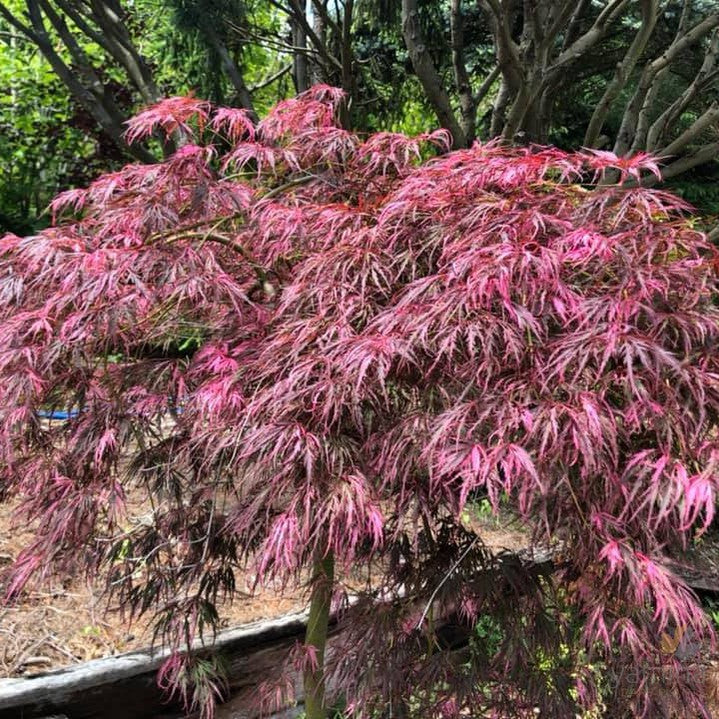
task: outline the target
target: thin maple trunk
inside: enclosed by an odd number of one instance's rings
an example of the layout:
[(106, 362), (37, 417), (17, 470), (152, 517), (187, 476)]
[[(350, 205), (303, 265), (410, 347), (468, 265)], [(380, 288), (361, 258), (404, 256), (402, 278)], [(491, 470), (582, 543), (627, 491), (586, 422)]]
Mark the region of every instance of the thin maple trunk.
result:
[(309, 615), (304, 645), (313, 647), (316, 659), (316, 666), (305, 671), (304, 675), (305, 711), (306, 719), (326, 719), (327, 713), (324, 663), (334, 579), (334, 557), (330, 554), (315, 563), (313, 573), (313, 583), (311, 595)]

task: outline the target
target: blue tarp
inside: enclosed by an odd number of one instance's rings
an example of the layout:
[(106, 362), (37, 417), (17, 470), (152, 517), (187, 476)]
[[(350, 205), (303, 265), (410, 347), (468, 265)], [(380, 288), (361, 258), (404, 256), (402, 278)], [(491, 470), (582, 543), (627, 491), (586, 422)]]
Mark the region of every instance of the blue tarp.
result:
[(62, 420), (66, 420), (70, 418), (78, 415), (78, 410), (38, 410), (37, 415), (42, 418), (49, 419)]

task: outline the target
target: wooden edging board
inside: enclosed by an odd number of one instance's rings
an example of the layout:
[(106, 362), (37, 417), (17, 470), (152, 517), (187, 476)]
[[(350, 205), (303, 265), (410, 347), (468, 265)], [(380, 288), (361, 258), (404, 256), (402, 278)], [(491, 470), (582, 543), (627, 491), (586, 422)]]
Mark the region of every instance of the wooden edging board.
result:
[[(169, 653), (167, 649), (155, 651), (143, 650), (90, 661), (81, 664), (28, 677), (0, 680), (0, 719), (43, 719), (51, 717), (66, 717), (70, 719), (147, 719), (159, 717), (176, 717), (181, 715), (178, 705), (166, 702), (156, 684), (156, 671)], [(227, 657), (231, 665), (231, 683), (233, 687), (257, 683), (264, 677), (256, 675), (263, 663), (259, 657), (253, 668), (253, 656), (283, 651), (303, 634), (308, 616), (306, 610), (265, 621), (255, 622), (219, 633), (209, 649), (220, 652)], [(243, 667), (248, 677), (237, 676), (235, 672)], [(205, 646), (198, 643), (197, 648), (201, 649)]]
[[(146, 649), (95, 660), (25, 678), (0, 679), (0, 719), (176, 719), (183, 716), (180, 706), (165, 699), (156, 684), (156, 672), (170, 651)], [(231, 695), (229, 712), (220, 712), (222, 719), (251, 719), (256, 716), (245, 699), (258, 684), (269, 676), (291, 646), (304, 634), (308, 613), (304, 610), (268, 620), (255, 622), (220, 632), (211, 644), (197, 644), (196, 648), (221, 653), (226, 662)], [(693, 589), (701, 594), (719, 594), (719, 577), (688, 572), (686, 567), (676, 567), (677, 574)], [(540, 557), (534, 554), (533, 561), (549, 561), (552, 554), (548, 552)], [(275, 715), (281, 717), (295, 716), (295, 712), (290, 711)], [(300, 699), (302, 687), (296, 686)]]

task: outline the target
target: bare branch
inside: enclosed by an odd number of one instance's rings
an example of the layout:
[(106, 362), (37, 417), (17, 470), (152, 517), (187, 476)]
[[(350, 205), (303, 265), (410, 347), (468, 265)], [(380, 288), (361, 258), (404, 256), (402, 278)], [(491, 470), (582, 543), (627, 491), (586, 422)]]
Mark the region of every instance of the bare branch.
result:
[[(297, 93), (305, 92), (310, 86), (308, 59), (306, 53), (300, 52), (292, 54), (292, 75)], [(293, 16), (289, 16), (289, 24), (293, 45), (304, 48), (307, 48), (307, 36), (303, 28)]]
[(264, 88), (268, 86), (280, 78), (292, 69), (292, 65), (287, 64), (279, 70), (260, 82), (248, 88), (251, 93), (259, 90)]
[[(352, 22), (354, 6), (354, 0), (345, 0), (344, 5), (344, 11), (342, 15), (342, 31), (339, 37), (340, 41), (340, 51), (342, 87), (348, 94), (351, 97), (353, 93), (351, 91), (355, 82), (353, 68), (354, 62), (354, 58), (352, 46)], [(342, 103), (340, 110), (341, 121), (344, 128), (349, 128), (350, 124), (349, 109), (347, 103)]]
[[(155, 157), (140, 146), (129, 146), (125, 141), (123, 135), (123, 117), (110, 97), (104, 92), (104, 88), (86, 58), (84, 53), (70, 33), (65, 23), (55, 14), (48, 19), (57, 21), (58, 25), (53, 24), (63, 42), (68, 48), (90, 84), (89, 89), (77, 78), (77, 73), (68, 66), (58, 53), (45, 25), (41, 3), (47, 8), (47, 0), (26, 0), (28, 11), (29, 27), (19, 22), (12, 24), (24, 33), (35, 44), (46, 59), (58, 77), (65, 85), (73, 96), (90, 114), (107, 135), (122, 149), (143, 162), (155, 162)], [(10, 21), (7, 9), (0, 3), (0, 13)]]
[(131, 43), (127, 32), (120, 32), (116, 26), (121, 21), (111, 15), (108, 19), (108, 8), (99, 2), (98, 7), (103, 7), (104, 12), (97, 13), (91, 10), (92, 20), (100, 25), (100, 31), (92, 27), (78, 8), (77, 4), (67, 0), (55, 0), (56, 4), (72, 21), (75, 26), (87, 37), (95, 42), (101, 47), (124, 69), (146, 103), (152, 103), (157, 101), (161, 95), (154, 83), (150, 72), (144, 61)]
[(572, 15), (563, 40), (562, 51), (567, 50), (572, 43), (577, 39), (580, 23), (590, 5), (591, 0), (580, 0), (576, 4), (575, 9)]
[(626, 85), (632, 72), (645, 48), (654, 30), (658, 15), (659, 0), (641, 0), (642, 23), (639, 30), (636, 34), (622, 61), (618, 64), (615, 74), (595, 108), (585, 134), (584, 145), (588, 147), (595, 147), (605, 121), (613, 102)]
[(660, 142), (668, 133), (688, 106), (702, 90), (716, 75), (714, 70), (719, 54), (719, 31), (715, 30), (700, 69), (692, 82), (667, 110), (661, 114), (648, 130), (646, 147), (648, 151), (654, 151)]
[(496, 137), (501, 134), (505, 119), (506, 113), (506, 108), (509, 101), (509, 88), (503, 76), (500, 87), (493, 106), (490, 130), (490, 137)]
[(0, 2), (0, 14), (10, 25), (18, 30), (35, 43), (37, 43), (37, 37), (29, 26), (23, 23), (10, 11), (4, 3)]
[(420, 25), (417, 0), (402, 0), (402, 30), (405, 41), (414, 69), (427, 97), (435, 112), (441, 125), (452, 134), (454, 147), (462, 147), (466, 145), (466, 137), (452, 110), (450, 99), (444, 87), (427, 48)]
[(450, 13), (451, 47), (455, 83), (459, 97), (462, 128), (464, 132), (466, 144), (472, 143), (475, 134), (476, 106), (472, 91), (471, 84), (464, 57), (464, 20), (462, 14), (461, 0), (451, 0)]
[(342, 67), (340, 60), (328, 51), (327, 44), (318, 37), (314, 30), (307, 20), (305, 14), (295, 0), (288, 0), (289, 6), (277, 0), (267, 0), (274, 6), (287, 15), (293, 17), (302, 28), (306, 34), (308, 39), (312, 44), (319, 55), (330, 65), (341, 71)]
[(719, 25), (719, 11), (709, 15), (696, 25), (682, 34), (678, 33), (671, 45), (664, 53), (650, 62), (645, 66), (634, 94), (625, 111), (620, 130), (614, 148), (616, 154), (623, 155), (630, 151), (634, 152), (645, 148), (649, 124), (649, 118), (652, 111), (662, 75), (670, 65), (687, 49)]
[[(582, 10), (582, 2), (577, 5), (576, 0), (565, 0), (564, 4), (559, 10), (555, 18), (547, 17), (551, 24), (544, 32), (544, 36), (542, 40), (542, 44), (545, 49), (549, 49), (562, 29), (570, 19), (570, 14), (572, 21), (577, 12)], [(552, 4), (549, 10), (554, 9), (556, 5)]]
[(674, 156), (678, 154), (682, 151), (696, 139), (706, 130), (719, 121), (719, 103), (714, 102), (688, 129), (659, 153), (663, 156)]
[(523, 69), (519, 54), (519, 49), (513, 39), (511, 32), (511, 25), (512, 13), (505, 3), (500, 0), (478, 0), (480, 7), (484, 9), (494, 35), (496, 55), (499, 66), (512, 94), (518, 92), (523, 80)]
[(572, 43), (567, 49), (562, 51), (549, 69), (553, 73), (576, 61), (584, 55), (603, 37), (611, 24), (624, 10), (630, 0), (612, 0), (601, 12), (589, 30)]
[(230, 54), (227, 47), (215, 30), (211, 23), (205, 20), (202, 23), (202, 31), (219, 56), (223, 67), (237, 93), (237, 97), (241, 106), (249, 112), (253, 119), (257, 119), (257, 117), (251, 97), (245, 82), (243, 73), (240, 67), (235, 63)]
[(476, 106), (483, 100), (500, 74), (500, 70), (499, 66), (496, 66), (485, 79), (475, 95), (474, 94), (473, 100)]
[[(692, 168), (705, 163), (714, 158), (719, 154), (719, 141), (704, 146), (691, 154), (678, 159), (662, 169), (662, 179), (667, 179), (683, 173)], [(645, 186), (650, 186), (657, 183), (647, 178), (647, 182), (641, 183)]]
[(339, 25), (331, 15), (327, 11), (326, 3), (324, 3), (319, 0), (311, 0), (313, 9), (322, 20), (326, 27), (330, 27), (337, 36), (341, 36), (342, 31)]

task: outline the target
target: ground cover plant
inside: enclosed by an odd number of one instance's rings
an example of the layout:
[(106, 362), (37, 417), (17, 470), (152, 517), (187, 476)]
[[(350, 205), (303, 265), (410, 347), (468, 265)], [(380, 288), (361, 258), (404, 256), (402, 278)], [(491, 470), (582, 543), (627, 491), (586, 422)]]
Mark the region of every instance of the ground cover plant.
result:
[[(716, 252), (692, 226), (682, 201), (662, 191), (600, 182), (606, 170), (622, 183), (659, 170), (652, 157), (482, 144), (454, 152), (445, 130), (412, 138), (388, 132), (359, 137), (336, 124), (342, 92), (319, 85), (294, 100), (279, 103), (257, 126), (243, 110), (215, 108), (195, 98), (171, 98), (145, 110), (128, 124), (128, 143), (165, 131), (181, 147), (162, 164), (128, 166), (53, 201), (54, 225), (34, 237), (5, 236), (0, 242), (0, 464), (3, 495), (23, 498), (19, 516), (36, 522), (37, 532), (6, 578), (8, 602), (20, 594), (30, 577), (65, 571), (108, 574), (108, 595), (132, 614), (155, 612), (158, 635), (177, 650), (160, 671), (160, 683), (208, 713), (223, 690), (220, 665), (182, 651), (196, 636), (211, 634), (217, 599), (234, 593), (236, 572), (249, 566), (260, 584), (288, 585), (310, 575), (311, 601), (307, 638), (287, 661), (304, 672), (307, 717), (322, 718), (336, 697), (356, 716), (535, 716), (572, 717), (603, 702), (613, 717), (703, 712), (699, 672), (685, 669), (713, 633), (694, 597), (666, 564), (666, 550), (683, 545), (712, 522), (717, 484), (717, 365)], [(461, 520), (467, 497), (480, 491), (496, 510), (500, 501), (532, 528), (534, 544), (558, 547), (555, 563), (489, 551)], [(153, 509), (140, 525), (124, 529), (125, 493), (130, 483), (144, 492)], [(345, 628), (340, 649), (324, 654), (331, 605)], [(265, 708), (283, 699), (282, 667), (257, 696)], [(349, 601), (340, 578), (350, 571), (367, 576), (366, 586)], [(56, 407), (68, 411), (68, 421), (49, 423), (41, 416)]]

